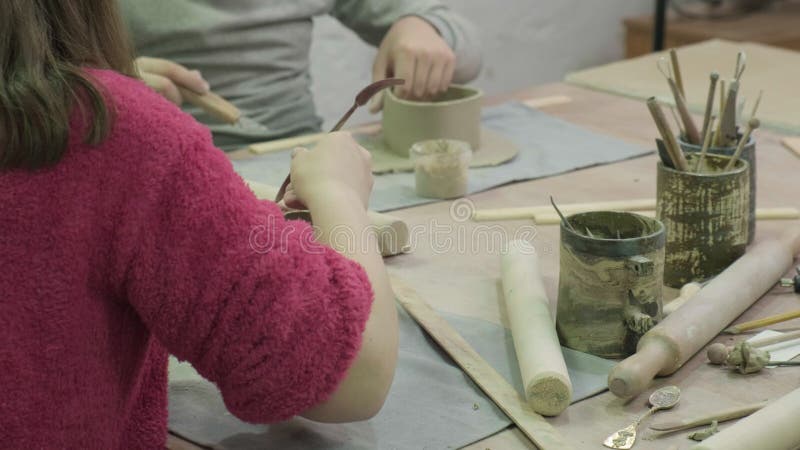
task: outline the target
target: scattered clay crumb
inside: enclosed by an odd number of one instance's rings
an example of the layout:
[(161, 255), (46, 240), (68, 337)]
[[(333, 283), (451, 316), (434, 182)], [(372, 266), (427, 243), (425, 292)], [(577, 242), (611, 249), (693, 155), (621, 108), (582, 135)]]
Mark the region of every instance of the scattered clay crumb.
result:
[(688, 438), (697, 441), (702, 441), (706, 439), (719, 432), (718, 425), (718, 421), (713, 421), (710, 427), (693, 433), (688, 436)]
[(472, 409), (476, 411), (480, 409), (480, 406), (476, 403), (474, 403), (472, 407)]
[(746, 342), (740, 342), (732, 349), (727, 358), (726, 363), (727, 366), (738, 369), (739, 373), (746, 374), (757, 372), (763, 369), (770, 362), (770, 356), (769, 352), (762, 349), (753, 347)]

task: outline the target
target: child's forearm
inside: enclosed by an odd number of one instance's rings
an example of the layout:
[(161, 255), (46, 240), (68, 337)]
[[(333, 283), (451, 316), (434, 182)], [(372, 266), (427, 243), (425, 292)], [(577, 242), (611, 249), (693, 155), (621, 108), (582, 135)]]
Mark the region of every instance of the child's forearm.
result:
[(376, 413), (382, 405), (391, 383), (396, 362), (398, 341), (397, 316), (394, 297), (378, 246), (378, 241), (366, 212), (357, 196), (351, 195), (346, 191), (327, 190), (308, 203), (319, 241), (328, 245), (345, 256), (359, 263), (365, 270), (370, 280), (375, 297), (363, 337), (361, 350), (341, 385), (327, 402), (314, 408), (304, 415), (313, 420), (336, 422), (362, 420)]

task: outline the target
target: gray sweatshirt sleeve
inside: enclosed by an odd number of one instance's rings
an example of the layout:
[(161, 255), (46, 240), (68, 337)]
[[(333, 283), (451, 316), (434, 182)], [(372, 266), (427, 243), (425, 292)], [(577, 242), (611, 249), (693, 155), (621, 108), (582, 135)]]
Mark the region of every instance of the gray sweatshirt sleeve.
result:
[(432, 0), (336, 0), (331, 14), (346, 26), (356, 32), (362, 39), (377, 47), (394, 22), (403, 17), (413, 15), (420, 17), (434, 26), (456, 55), (456, 63), (454, 82), (465, 83), (477, 78), (482, 66), (482, 52), (477, 30), (471, 22), (451, 10), (440, 1)]

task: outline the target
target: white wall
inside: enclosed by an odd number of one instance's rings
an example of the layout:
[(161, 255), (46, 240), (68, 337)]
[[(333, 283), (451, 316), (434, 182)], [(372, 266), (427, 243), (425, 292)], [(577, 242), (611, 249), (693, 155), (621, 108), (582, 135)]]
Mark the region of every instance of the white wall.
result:
[[(655, 1), (648, 0), (444, 0), (452, 9), (469, 18), (481, 29), (484, 51), (484, 71), (474, 84), (484, 89), (488, 94), (512, 91), (527, 86), (560, 80), (570, 71), (601, 64), (622, 58), (624, 53), (624, 31), (621, 21), (623, 17), (651, 13)], [(356, 92), (370, 81), (370, 70), (375, 51), (329, 16), (316, 19), (314, 44), (312, 48), (312, 65), (313, 87), (319, 113), (329, 126), (349, 107)], [(352, 124), (376, 119), (361, 110), (352, 120)]]

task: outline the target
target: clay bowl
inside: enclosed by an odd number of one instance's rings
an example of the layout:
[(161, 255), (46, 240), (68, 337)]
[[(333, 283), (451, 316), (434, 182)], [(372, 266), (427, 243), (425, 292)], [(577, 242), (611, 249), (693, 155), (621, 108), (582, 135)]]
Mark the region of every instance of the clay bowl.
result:
[(408, 157), (412, 145), (417, 142), (435, 139), (449, 139), (467, 141), (476, 152), (481, 146), (481, 106), (483, 94), (479, 89), (463, 86), (453, 85), (444, 93), (429, 101), (411, 101), (398, 98), (392, 91), (387, 90), (384, 101), (382, 124), (384, 139), (391, 152), (404, 157)]

